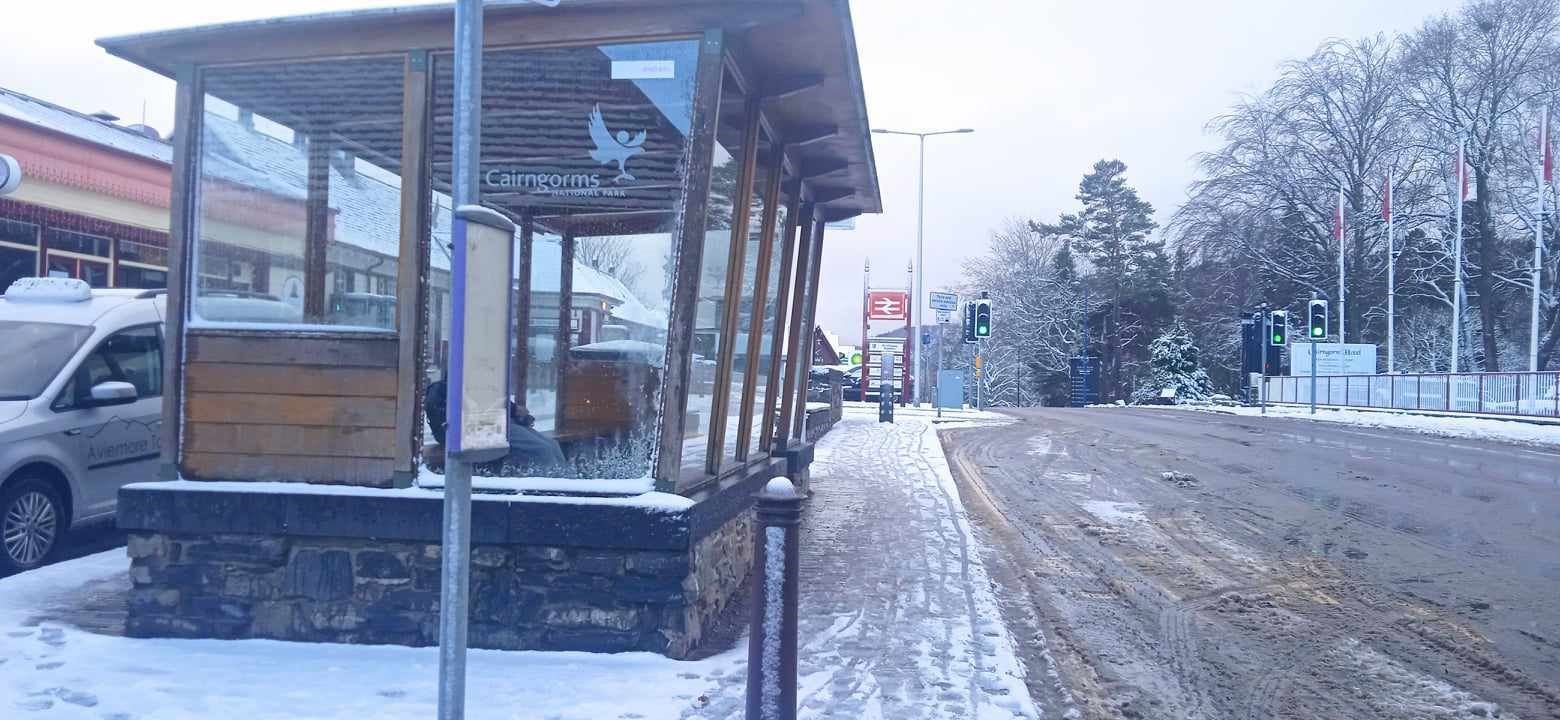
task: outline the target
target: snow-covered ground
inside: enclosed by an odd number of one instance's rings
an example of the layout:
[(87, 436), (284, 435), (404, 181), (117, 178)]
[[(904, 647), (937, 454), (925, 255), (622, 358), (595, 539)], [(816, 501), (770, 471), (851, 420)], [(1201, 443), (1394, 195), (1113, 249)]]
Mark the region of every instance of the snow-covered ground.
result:
[[(34, 619), (87, 589), (128, 585), (124, 551), (113, 550), (0, 580), (0, 719), (178, 720), (223, 717), (250, 720), (426, 719), (434, 716), (437, 704), (437, 648), (292, 643), (263, 640), (238, 641), (134, 639), (93, 634), (54, 621)], [(472, 651), (469, 658), (467, 711), (470, 718), (557, 718), (561, 720), (673, 719), (698, 710), (703, 695), (723, 677), (745, 673), (746, 645), (703, 661), (682, 662), (647, 653), (614, 654)]]
[[(1560, 445), (1560, 425), (1542, 424), (1465, 415), (1429, 415), (1391, 411), (1318, 408), (1314, 416), (1306, 406), (1268, 406), (1267, 416), (1295, 418), (1379, 428), (1401, 429), (1446, 437), (1497, 440), (1539, 445)], [(1237, 406), (1184, 405), (1180, 406), (1145, 406), (1167, 409), (1171, 408), (1249, 416), (1262, 415), (1262, 408)]]
[[(968, 718), (984, 720), (1039, 717), (1026, 691), (1013, 640), (1000, 620), (994, 594), (943, 452), (934, 425), (922, 417), (904, 417), (894, 425), (875, 423), (875, 409), (857, 408), (820, 443), (814, 473), (815, 498), (804, 526), (799, 688), (802, 718)], [(178, 720), (219, 717), (259, 720), (423, 719), (434, 716), (437, 703), (437, 649), (268, 641), (134, 639), (90, 632), (72, 625), (82, 598), (99, 597), (105, 606), (120, 602), (129, 584), (124, 550), (112, 550), (0, 580), (0, 719)], [(579, 720), (652, 719), (713, 720), (741, 717), (745, 696), (746, 642), (703, 661), (678, 661), (647, 653), (605, 654), (473, 650), (468, 660), (468, 718)], [(993, 413), (963, 413), (963, 423), (1010, 419)], [(883, 542), (855, 542), (838, 534), (863, 531)]]

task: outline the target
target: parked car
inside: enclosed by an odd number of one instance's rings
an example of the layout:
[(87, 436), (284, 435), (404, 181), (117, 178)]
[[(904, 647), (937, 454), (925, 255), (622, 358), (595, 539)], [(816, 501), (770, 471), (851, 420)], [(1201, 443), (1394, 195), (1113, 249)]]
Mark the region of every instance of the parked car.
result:
[(22, 278), (11, 285), (0, 299), (0, 340), (6, 347), (0, 358), (0, 574), (29, 569), (46, 562), (73, 528), (112, 517), (121, 485), (155, 478), (159, 456), (163, 367), (164, 292), (160, 290), (94, 290), (81, 280), (54, 278)]

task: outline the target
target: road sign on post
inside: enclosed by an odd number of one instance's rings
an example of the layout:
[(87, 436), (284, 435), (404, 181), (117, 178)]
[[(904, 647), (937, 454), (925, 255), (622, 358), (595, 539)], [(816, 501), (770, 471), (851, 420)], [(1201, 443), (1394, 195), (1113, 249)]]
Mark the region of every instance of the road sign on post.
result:
[(958, 296), (954, 293), (933, 291), (929, 293), (928, 304), (931, 309), (942, 311), (952, 311), (957, 309), (958, 305)]

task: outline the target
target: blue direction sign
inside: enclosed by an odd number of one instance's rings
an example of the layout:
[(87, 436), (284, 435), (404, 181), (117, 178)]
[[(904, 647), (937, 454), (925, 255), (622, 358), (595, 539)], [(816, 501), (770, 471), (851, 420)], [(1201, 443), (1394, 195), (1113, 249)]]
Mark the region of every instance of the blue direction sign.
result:
[(937, 310), (952, 311), (958, 309), (958, 297), (956, 293), (933, 291), (929, 293), (928, 303), (930, 308)]
[(1099, 402), (1098, 382), (1099, 370), (1099, 357), (1069, 357), (1070, 369), (1070, 407), (1082, 407)]

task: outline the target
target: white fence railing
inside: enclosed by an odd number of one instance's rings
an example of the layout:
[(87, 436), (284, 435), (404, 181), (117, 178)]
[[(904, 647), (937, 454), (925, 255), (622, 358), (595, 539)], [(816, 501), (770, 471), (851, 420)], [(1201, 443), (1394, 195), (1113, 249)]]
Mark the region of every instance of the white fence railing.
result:
[[(1479, 413), (1497, 415), (1560, 417), (1560, 372), (1513, 372), (1508, 373), (1412, 374), (1318, 376), (1315, 380), (1316, 404), (1327, 406)], [(1311, 377), (1266, 377), (1266, 396), (1269, 403), (1311, 403)]]

